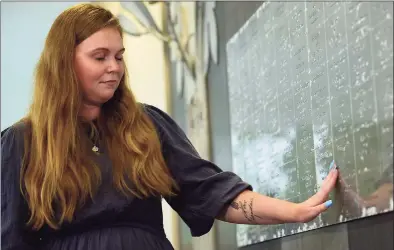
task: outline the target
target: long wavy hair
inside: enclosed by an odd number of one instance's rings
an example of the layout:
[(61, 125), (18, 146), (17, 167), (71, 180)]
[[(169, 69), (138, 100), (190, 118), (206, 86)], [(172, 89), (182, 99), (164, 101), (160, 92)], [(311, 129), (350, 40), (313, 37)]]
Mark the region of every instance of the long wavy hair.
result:
[[(36, 67), (33, 99), (28, 114), (24, 120), (27, 125), (25, 136), (25, 153), (23, 159), (21, 179), (21, 190), (28, 203), (31, 215), (27, 224), (38, 230), (45, 224), (57, 230), (63, 222), (72, 221), (75, 213), (88, 199), (92, 199), (101, 182), (101, 172), (93, 158), (88, 134), (79, 115), (80, 106), (82, 102), (82, 94), (74, 68), (74, 55), (76, 46), (94, 33), (103, 28), (110, 27), (116, 28), (123, 35), (122, 29), (117, 18), (109, 11), (93, 4), (79, 4), (62, 12), (54, 22), (47, 36), (43, 51)], [(112, 171), (115, 187), (126, 195), (134, 195), (139, 198), (154, 196), (174, 196), (177, 186), (164, 161), (157, 132), (152, 122), (144, 112), (142, 107), (136, 101), (128, 85), (126, 73), (112, 99), (103, 105), (101, 113), (95, 124), (95, 130), (99, 131), (100, 139), (105, 145), (113, 165)]]

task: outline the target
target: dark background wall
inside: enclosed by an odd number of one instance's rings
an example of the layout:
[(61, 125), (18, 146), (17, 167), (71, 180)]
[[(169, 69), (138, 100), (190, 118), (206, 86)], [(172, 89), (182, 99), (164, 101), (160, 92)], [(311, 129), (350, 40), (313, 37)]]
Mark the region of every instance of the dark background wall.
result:
[[(245, 23), (263, 2), (243, 2), (216, 2), (216, 15), (218, 27), (219, 43), (219, 65), (210, 65), (208, 79), (208, 97), (210, 113), (212, 146), (211, 144), (212, 160), (224, 170), (232, 170), (230, 134), (227, 81), (227, 66), (225, 50), (227, 41)], [(247, 250), (254, 250), (258, 249), (273, 250), (367, 250), (393, 250), (393, 212), (335, 225), (253, 245), (241, 248)], [(216, 226), (217, 245), (216, 250), (236, 250), (236, 226), (226, 223), (218, 222)], [(185, 110), (184, 101), (175, 95), (175, 89), (172, 88), (172, 116), (179, 123), (181, 127), (185, 128)], [(181, 229), (181, 250), (190, 249), (189, 232), (183, 223)]]

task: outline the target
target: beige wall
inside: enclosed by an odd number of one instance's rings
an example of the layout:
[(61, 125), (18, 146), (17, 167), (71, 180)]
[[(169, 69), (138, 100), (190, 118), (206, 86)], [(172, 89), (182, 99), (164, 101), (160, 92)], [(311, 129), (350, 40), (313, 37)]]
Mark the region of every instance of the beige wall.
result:
[[(146, 35), (139, 37), (133, 37), (125, 34), (124, 40), (124, 44), (126, 51), (124, 56), (130, 77), (130, 81), (131, 87), (138, 101), (154, 105), (166, 112), (170, 113), (169, 97), (166, 76), (166, 67), (164, 63), (164, 44), (152, 35)], [(167, 237), (170, 241), (176, 250), (179, 249), (178, 230), (178, 216), (164, 200), (163, 207), (164, 227)], [(161, 28), (162, 12), (162, 4), (160, 3), (148, 7), (153, 17)], [(112, 11), (115, 15), (122, 11), (119, 2), (102, 2), (101, 5)]]

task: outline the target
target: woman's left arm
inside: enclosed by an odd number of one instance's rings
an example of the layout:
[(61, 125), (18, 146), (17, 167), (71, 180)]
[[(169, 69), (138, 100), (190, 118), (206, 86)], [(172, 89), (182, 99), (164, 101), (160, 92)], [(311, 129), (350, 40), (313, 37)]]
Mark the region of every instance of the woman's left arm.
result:
[(306, 222), (310, 221), (329, 208), (332, 202), (327, 200), (329, 194), (335, 186), (338, 175), (338, 170), (334, 167), (325, 179), (321, 188), (316, 194), (305, 201), (301, 203), (294, 203), (266, 196), (250, 191), (244, 191), (233, 200), (229, 205), (224, 208), (222, 212), (217, 218), (218, 219), (226, 222), (240, 224), (276, 224), (302, 222)]

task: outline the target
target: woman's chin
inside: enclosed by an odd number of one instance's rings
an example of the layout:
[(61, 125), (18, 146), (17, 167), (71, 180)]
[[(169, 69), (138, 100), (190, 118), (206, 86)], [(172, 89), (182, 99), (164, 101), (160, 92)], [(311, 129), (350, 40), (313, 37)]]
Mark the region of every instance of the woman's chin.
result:
[(101, 103), (105, 103), (112, 99), (114, 95), (114, 91), (109, 91), (106, 93), (101, 93), (100, 97), (99, 98), (101, 102)]

